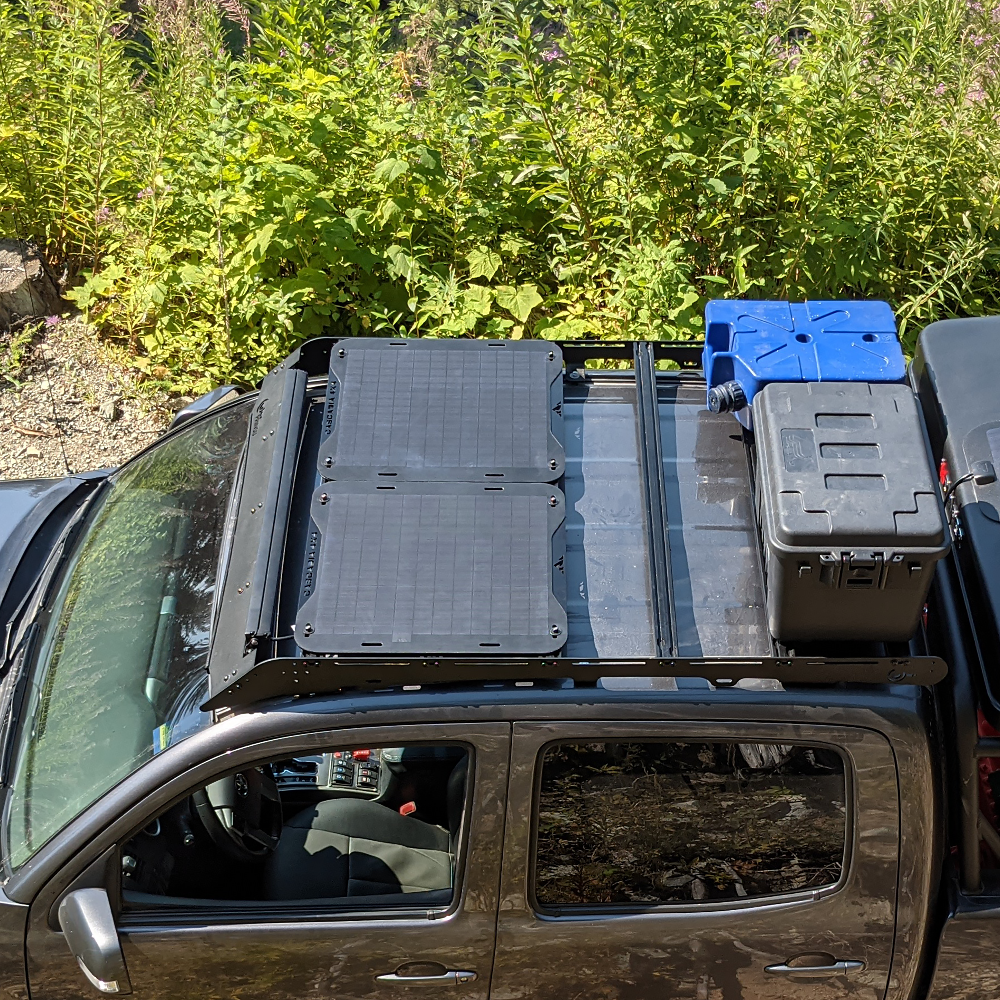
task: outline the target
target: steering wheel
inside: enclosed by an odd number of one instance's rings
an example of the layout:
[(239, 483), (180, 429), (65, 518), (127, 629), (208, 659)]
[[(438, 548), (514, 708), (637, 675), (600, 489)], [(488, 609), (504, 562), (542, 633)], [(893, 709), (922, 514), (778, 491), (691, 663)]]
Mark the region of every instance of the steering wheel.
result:
[(264, 768), (254, 768), (219, 780), (193, 793), (192, 800), (200, 820), (212, 842), (230, 858), (244, 864), (262, 863), (276, 848), (282, 829), (282, 815), (280, 798), (277, 786), (270, 772)]

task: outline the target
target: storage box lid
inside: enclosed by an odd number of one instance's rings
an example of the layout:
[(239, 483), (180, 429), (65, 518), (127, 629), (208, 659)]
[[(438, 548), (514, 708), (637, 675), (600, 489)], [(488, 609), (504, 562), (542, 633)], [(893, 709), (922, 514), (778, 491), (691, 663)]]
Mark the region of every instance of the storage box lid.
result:
[(762, 390), (755, 403), (756, 436), (761, 464), (761, 489), (773, 540), (787, 546), (861, 547), (891, 549), (923, 549), (944, 547), (946, 537), (943, 510), (913, 394), (907, 386), (847, 382), (771, 384)]

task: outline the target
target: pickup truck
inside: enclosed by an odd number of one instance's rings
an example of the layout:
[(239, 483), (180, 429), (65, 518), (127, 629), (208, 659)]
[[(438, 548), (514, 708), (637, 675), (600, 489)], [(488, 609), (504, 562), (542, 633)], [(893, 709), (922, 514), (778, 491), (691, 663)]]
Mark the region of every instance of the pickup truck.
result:
[(937, 322), (925, 330), (907, 377), (921, 406), (932, 467), (941, 466), (952, 549), (939, 563), (915, 634), (907, 641), (778, 642), (769, 633), (752, 430), (707, 406), (701, 344), (460, 342), (442, 364), (401, 340), (359, 356), (356, 341), (310, 340), (250, 392), (199, 408), (122, 468), (54, 481), (0, 483), (0, 617), (2, 621), (0, 993), (34, 1000), (130, 993), (139, 998), (363, 998), (418, 997), (745, 1000), (994, 1000), (1000, 993), (999, 699), (995, 695), (1000, 525), (987, 476), (969, 477), (970, 440), (999, 444), (1000, 319)]

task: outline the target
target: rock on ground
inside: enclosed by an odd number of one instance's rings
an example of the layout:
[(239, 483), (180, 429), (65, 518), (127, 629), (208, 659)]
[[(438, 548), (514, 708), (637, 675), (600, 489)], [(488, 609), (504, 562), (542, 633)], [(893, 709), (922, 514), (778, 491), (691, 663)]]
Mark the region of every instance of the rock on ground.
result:
[(140, 372), (117, 359), (82, 321), (49, 319), (30, 342), (18, 347), (13, 333), (0, 333), (0, 479), (59, 477), (75, 472), (117, 466), (155, 440), (165, 430), (172, 414), (166, 398), (151, 398), (139, 390)]
[(60, 298), (59, 288), (43, 259), (34, 247), (21, 241), (0, 238), (0, 328), (12, 327), (24, 319), (41, 318), (62, 312), (65, 307)]

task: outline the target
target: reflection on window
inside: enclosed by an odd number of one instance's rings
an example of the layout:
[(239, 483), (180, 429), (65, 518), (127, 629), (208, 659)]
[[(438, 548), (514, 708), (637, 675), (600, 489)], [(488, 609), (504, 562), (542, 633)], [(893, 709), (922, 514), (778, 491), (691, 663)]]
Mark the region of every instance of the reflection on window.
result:
[(246, 438), (250, 400), (193, 423), (135, 459), (110, 478), (94, 505), (55, 595), (42, 618), (42, 636), (32, 665), (8, 814), (7, 832), (11, 864), (18, 866), (93, 801), (167, 745), (179, 741), (211, 723), (211, 716), (198, 708), (207, 695), (210, 618), (226, 508)]
[(844, 763), (838, 753), (824, 748), (762, 744), (660, 743), (563, 744), (549, 748), (544, 755), (541, 778), (535, 872), (535, 894), (540, 905), (649, 904), (750, 898), (828, 886), (838, 882), (843, 868), (846, 820)]

